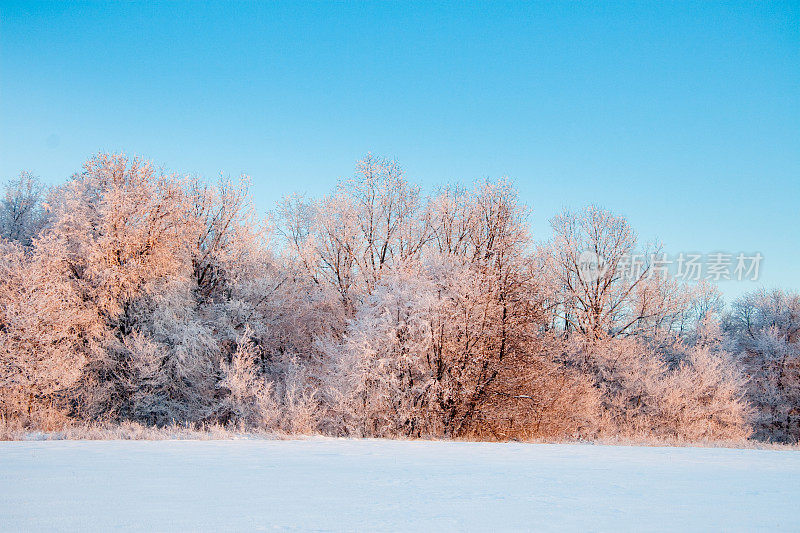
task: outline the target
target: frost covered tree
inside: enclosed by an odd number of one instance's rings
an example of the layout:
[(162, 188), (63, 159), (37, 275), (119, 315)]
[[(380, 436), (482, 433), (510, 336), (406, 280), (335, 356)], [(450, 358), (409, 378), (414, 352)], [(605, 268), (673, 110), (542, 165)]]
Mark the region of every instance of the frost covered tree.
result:
[[(267, 294), (253, 295), (249, 285), (261, 283), (268, 265), (266, 253), (248, 210), (246, 185), (223, 181), (217, 186), (202, 187), (179, 176), (164, 174), (146, 161), (102, 153), (87, 162), (82, 172), (76, 175), (53, 196), (51, 224), (34, 243), (29, 259), (17, 253), (3, 253), (10, 260), (27, 261), (40, 276), (28, 276), (34, 296), (61, 289), (63, 296), (54, 297), (49, 306), (61, 312), (40, 312), (27, 318), (41, 322), (41, 341), (49, 339), (47, 332), (60, 333), (61, 318), (72, 321), (71, 335), (60, 343), (43, 342), (26, 352), (15, 347), (15, 353), (33, 359), (49, 358), (56, 349), (65, 358), (79, 361), (63, 376), (73, 376), (71, 406), (78, 416), (133, 419), (153, 424), (217, 419), (224, 391), (217, 386), (223, 377), (222, 362), (236, 352), (236, 340)], [(18, 279), (26, 269), (19, 267)], [(6, 301), (13, 302), (13, 292)]]
[(476, 437), (502, 440), (549, 439), (591, 439), (598, 435), (603, 413), (602, 394), (590, 377), (560, 357), (563, 352), (562, 339), (548, 334), (530, 339), (523, 350), (515, 351), (499, 363), (497, 377), (491, 385), (480, 406), (477, 423), (473, 425), (473, 433)]
[(32, 257), (19, 243), (0, 241), (0, 412), (6, 415), (35, 416), (37, 411), (50, 410), (65, 412), (69, 410), (68, 401), (75, 386), (81, 378), (87, 358), (96, 353), (101, 328), (93, 309), (87, 305), (66, 278), (67, 273), (55, 249), (51, 255), (46, 247)]
[(336, 411), (348, 433), (364, 436), (408, 436), (435, 435), (441, 431), (436, 427), (439, 418), (436, 408), (437, 381), (432, 338), (432, 317), (437, 311), (436, 289), (432, 281), (405, 269), (394, 269), (359, 306), (341, 344), (332, 343), (327, 349), (335, 367), (331, 377), (332, 395)]
[(90, 413), (111, 413), (115, 416), (134, 417), (137, 407), (136, 398), (147, 392), (135, 379), (139, 356), (164, 357), (161, 353), (153, 355), (153, 349), (140, 338), (142, 307), (148, 307), (147, 297), (162, 298), (188, 277), (186, 244), (189, 240), (190, 230), (183, 191), (176, 177), (162, 174), (146, 161), (101, 153), (87, 162), (83, 170), (62, 187), (52, 208), (52, 221), (40, 245), (57, 251), (66, 273), (65, 280), (96, 315), (104, 330), (101, 340), (103, 348), (87, 362), (84, 402)]
[(44, 203), (46, 192), (45, 188), (38, 178), (28, 171), (22, 171), (16, 179), (9, 181), (6, 185), (0, 205), (0, 237), (12, 241), (18, 242), (25, 246), (30, 246), (34, 237), (40, 232), (46, 223), (47, 215)]
[(421, 271), (397, 268), (385, 276), (376, 288), (359, 306), (345, 333), (342, 344), (331, 346), (331, 356), (336, 361), (335, 388), (339, 409), (350, 431), (367, 436), (454, 436), (464, 434), (474, 421), (491, 384), (496, 378), (500, 362), (513, 348), (510, 331), (503, 332), (502, 307), (480, 273), (460, 263), (427, 264)]
[(356, 171), (352, 178), (341, 181), (332, 194), (317, 202), (307, 202), (297, 197), (287, 198), (278, 210), (278, 228), (302, 265), (316, 283), (327, 283), (339, 293), (343, 305), (350, 314), (360, 299), (374, 288), (385, 268), (418, 257), (427, 237), (426, 221), (420, 215), (420, 197), (419, 188), (408, 183), (399, 165), (395, 162), (368, 155), (356, 165)]
[(409, 241), (421, 244), (419, 258), (415, 252), (387, 265), (376, 286), (359, 302), (340, 346), (333, 344), (334, 359), (338, 362), (338, 402), (353, 421), (349, 426), (363, 435), (388, 434), (454, 436), (473, 432), (504, 359), (523, 350), (522, 343), (537, 322), (537, 294), (525, 252), (527, 241), (523, 208), (518, 204), (515, 192), (507, 182), (477, 184), (473, 191), (443, 189), (419, 214), (420, 220), (407, 227), (416, 227), (419, 234)]
[(567, 332), (574, 331), (588, 338), (619, 337), (654, 333), (660, 329), (672, 327), (675, 322), (692, 304), (691, 294), (686, 287), (669, 278), (656, 264), (660, 250), (638, 250), (636, 233), (625, 219), (595, 206), (590, 206), (580, 212), (565, 211), (552, 219), (554, 237), (546, 252), (546, 268), (551, 278), (551, 308), (555, 316)]
[(672, 354), (660, 353), (645, 342), (632, 338), (609, 338), (596, 341), (576, 340), (567, 343), (564, 356), (568, 364), (579, 369), (581, 374), (591, 379), (599, 392), (602, 410), (597, 430), (599, 435), (611, 437), (625, 436), (635, 438), (667, 438), (682, 441), (713, 440), (737, 440), (747, 437), (750, 432), (750, 407), (745, 398), (745, 381), (733, 358), (723, 351), (707, 346), (687, 347), (677, 343), (672, 348)]
[(663, 434), (676, 437), (683, 441), (722, 440), (741, 440), (751, 435), (752, 407), (746, 396), (747, 379), (731, 354), (711, 345), (688, 347), (676, 367), (667, 374), (659, 402), (658, 426)]
[(769, 291), (762, 290), (746, 295), (734, 302), (726, 318), (724, 327), (729, 336), (729, 349), (738, 355), (740, 363), (749, 377), (748, 387), (749, 397), (756, 410), (755, 436), (763, 439), (797, 443), (800, 438), (800, 295), (777, 290)]
[[(27, 173), (9, 186), (0, 210), (0, 412), (48, 428), (45, 420), (131, 420), (152, 425), (211, 422), (301, 433), (366, 436), (503, 439), (627, 437), (698, 440), (746, 438), (753, 424), (757, 438), (796, 442), (798, 433), (798, 296), (784, 293), (759, 293), (738, 301), (720, 323), (722, 301), (714, 286), (675, 284), (640, 245), (627, 220), (595, 207), (555, 217), (553, 240), (536, 247), (527, 222), (528, 211), (509, 180), (478, 181), (471, 187), (443, 187), (426, 196), (394, 162), (369, 155), (329, 195), (317, 200), (290, 196), (276, 208), (269, 225), (256, 214), (246, 177), (209, 182), (166, 172), (141, 159), (100, 153), (43, 202), (44, 189)], [(586, 258), (596, 267), (586, 276)]]

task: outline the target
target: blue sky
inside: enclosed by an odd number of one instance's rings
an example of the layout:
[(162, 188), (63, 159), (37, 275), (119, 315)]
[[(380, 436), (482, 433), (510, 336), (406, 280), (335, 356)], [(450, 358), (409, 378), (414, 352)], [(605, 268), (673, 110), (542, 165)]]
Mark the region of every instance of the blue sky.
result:
[[(532, 232), (544, 239), (549, 233), (547, 220), (562, 208), (596, 203), (628, 217), (644, 240), (661, 240), (668, 252), (762, 252), (762, 284), (800, 289), (800, 2), (465, 3), (37, 3), (0, 1), (0, 180), (28, 168), (53, 184), (73, 173), (90, 154), (103, 150), (142, 155), (173, 170), (212, 177), (219, 173), (252, 175), (258, 208), (266, 210), (286, 192), (325, 193), (368, 151), (400, 160), (410, 178), (426, 186), (509, 175), (532, 208)], [(723, 288), (729, 297), (754, 288), (753, 283), (726, 283)]]

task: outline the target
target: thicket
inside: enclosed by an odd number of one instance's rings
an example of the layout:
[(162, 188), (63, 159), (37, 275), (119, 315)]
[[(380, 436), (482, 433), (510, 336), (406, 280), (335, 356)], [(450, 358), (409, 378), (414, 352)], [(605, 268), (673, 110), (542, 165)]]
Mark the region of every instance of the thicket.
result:
[[(370, 156), (358, 163), (355, 173), (322, 199), (286, 198), (264, 219), (254, 212), (246, 178), (209, 183), (159, 171), (149, 161), (101, 153), (63, 185), (47, 190), (29, 172), (8, 183), (0, 210), (0, 411), (4, 420), (43, 430), (69, 424), (135, 423), (160, 427), (176, 424), (234, 425), (269, 431), (374, 437), (528, 439), (662, 438), (689, 441), (756, 439), (797, 443), (800, 431), (800, 296), (779, 291), (753, 293), (733, 303), (726, 312), (713, 286), (680, 283), (646, 264), (634, 276), (623, 273), (623, 257), (646, 251), (625, 219), (594, 206), (553, 218), (553, 239), (537, 243), (530, 234), (526, 210), (509, 181), (479, 181), (470, 188), (444, 187), (428, 195), (407, 181), (397, 163)], [(589, 279), (582, 270), (581, 254), (588, 250), (604, 259), (604, 268)]]

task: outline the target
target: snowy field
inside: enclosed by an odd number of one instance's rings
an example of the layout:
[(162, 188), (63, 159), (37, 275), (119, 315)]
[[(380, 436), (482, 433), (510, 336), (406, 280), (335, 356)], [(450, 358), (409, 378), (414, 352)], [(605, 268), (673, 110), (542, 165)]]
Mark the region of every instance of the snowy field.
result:
[(99, 530), (183, 531), (258, 530), (632, 530), (800, 530), (800, 452), (794, 451), (435, 442), (360, 441), (323, 439), (303, 441), (65, 441), (0, 443), (0, 529), (8, 531)]

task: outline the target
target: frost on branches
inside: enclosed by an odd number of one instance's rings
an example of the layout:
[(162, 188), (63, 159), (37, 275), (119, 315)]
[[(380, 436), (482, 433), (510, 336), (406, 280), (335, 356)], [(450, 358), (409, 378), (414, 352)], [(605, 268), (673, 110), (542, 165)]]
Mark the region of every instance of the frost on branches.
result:
[[(635, 275), (622, 275), (624, 257), (658, 251), (657, 247), (642, 248), (627, 220), (595, 206), (553, 218), (553, 239), (538, 243), (531, 238), (526, 209), (509, 181), (480, 181), (469, 187), (443, 187), (428, 195), (408, 180), (397, 163), (369, 155), (324, 198), (288, 197), (262, 220), (253, 208), (246, 177), (208, 182), (163, 172), (145, 160), (100, 153), (64, 184), (48, 190), (29, 172), (8, 183), (0, 208), (0, 409), (4, 418), (44, 430), (62, 424), (135, 421), (157, 427), (177, 423), (221, 423), (286, 432), (371, 437), (517, 439), (658, 438), (691, 441), (755, 438), (796, 442), (800, 436), (799, 302), (796, 294), (757, 293), (736, 302), (725, 314), (717, 291), (709, 285), (678, 283), (644, 262)], [(587, 250), (604, 259), (603, 269), (592, 280), (581, 276), (580, 255)]]

